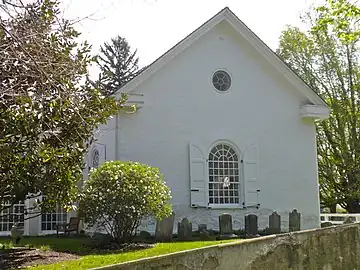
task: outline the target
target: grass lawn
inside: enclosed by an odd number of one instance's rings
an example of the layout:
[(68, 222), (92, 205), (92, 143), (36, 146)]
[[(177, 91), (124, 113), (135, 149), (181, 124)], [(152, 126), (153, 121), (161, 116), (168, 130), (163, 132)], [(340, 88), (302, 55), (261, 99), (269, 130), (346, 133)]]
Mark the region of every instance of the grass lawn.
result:
[(86, 253), (89, 249), (85, 245), (89, 242), (89, 238), (85, 237), (61, 237), (57, 238), (56, 236), (46, 236), (28, 237), (24, 236), (20, 241), (19, 245), (13, 245), (10, 237), (0, 237), (0, 247), (2, 243), (8, 246), (20, 246), (30, 248), (38, 248), (44, 250), (52, 250), (60, 252), (80, 253)]
[[(80, 254), (81, 257), (77, 260), (66, 261), (48, 265), (41, 265), (29, 268), (34, 270), (38, 270), (42, 269), (46, 270), (59, 269), (87, 269), (107, 265), (123, 262), (170, 253), (213, 245), (234, 241), (237, 240), (211, 241), (177, 242), (167, 243), (158, 243), (152, 248), (129, 252), (106, 254), (94, 254), (94, 251), (90, 252), (84, 245), (88, 240), (88, 238), (82, 237), (64, 237), (60, 238), (52, 237), (24, 237), (21, 242), (21, 246), (27, 245), (29, 247), (34, 247), (39, 248), (45, 251), (50, 250), (61, 252), (70, 252)], [(5, 243), (9, 242), (9, 238), (0, 238), (0, 243)]]

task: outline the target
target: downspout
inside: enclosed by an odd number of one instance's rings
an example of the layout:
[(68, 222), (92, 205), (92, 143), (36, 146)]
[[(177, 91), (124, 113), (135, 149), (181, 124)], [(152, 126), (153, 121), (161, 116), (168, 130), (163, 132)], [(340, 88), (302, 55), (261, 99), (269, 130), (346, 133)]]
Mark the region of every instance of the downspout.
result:
[(115, 131), (115, 160), (119, 160), (119, 113), (116, 113), (115, 119), (116, 123), (114, 124), (116, 124)]

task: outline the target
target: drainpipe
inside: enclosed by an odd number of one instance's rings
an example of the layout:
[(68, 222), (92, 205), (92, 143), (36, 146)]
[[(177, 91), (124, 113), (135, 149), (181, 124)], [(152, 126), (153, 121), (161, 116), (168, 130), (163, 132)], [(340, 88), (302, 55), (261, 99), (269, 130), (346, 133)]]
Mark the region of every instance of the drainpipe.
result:
[(116, 113), (115, 120), (116, 121), (115, 126), (116, 124), (115, 131), (115, 160), (119, 160), (119, 113)]

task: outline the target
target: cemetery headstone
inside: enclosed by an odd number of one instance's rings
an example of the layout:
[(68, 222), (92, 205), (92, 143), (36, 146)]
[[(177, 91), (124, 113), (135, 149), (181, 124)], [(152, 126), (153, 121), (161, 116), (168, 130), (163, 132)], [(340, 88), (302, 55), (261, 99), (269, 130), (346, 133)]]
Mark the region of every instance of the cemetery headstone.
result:
[(257, 215), (253, 214), (248, 214), (250, 215), (245, 216), (245, 230), (248, 238), (249, 237), (254, 237), (258, 236), (258, 219)]
[(156, 226), (155, 239), (158, 241), (163, 242), (167, 242), (172, 240), (173, 231), (174, 225), (175, 213), (173, 212), (170, 216), (160, 221), (157, 221)]
[(354, 223), (354, 221), (352, 217), (348, 216), (347, 216), (344, 221), (343, 224), (349, 224)]
[(298, 213), (297, 209), (294, 209), (293, 211), (289, 213), (289, 232), (300, 231), (301, 215), (302, 214)]
[(178, 239), (183, 241), (190, 240), (192, 236), (192, 224), (187, 218), (183, 218), (181, 222), (178, 222)]
[(233, 233), (232, 222), (232, 218), (231, 214), (223, 214), (219, 216), (219, 222), (220, 234), (219, 239), (226, 239), (235, 238), (238, 237), (234, 234)]
[(151, 237), (151, 233), (147, 231), (141, 230), (139, 233), (139, 237), (143, 239), (145, 239)]
[(198, 227), (198, 231), (200, 232), (207, 231), (207, 224), (199, 224)]
[(332, 222), (326, 221), (328, 222), (322, 222), (321, 224), (321, 228), (333, 226)]
[(272, 234), (277, 234), (281, 233), (281, 218), (279, 214), (275, 211), (269, 216), (269, 232)]

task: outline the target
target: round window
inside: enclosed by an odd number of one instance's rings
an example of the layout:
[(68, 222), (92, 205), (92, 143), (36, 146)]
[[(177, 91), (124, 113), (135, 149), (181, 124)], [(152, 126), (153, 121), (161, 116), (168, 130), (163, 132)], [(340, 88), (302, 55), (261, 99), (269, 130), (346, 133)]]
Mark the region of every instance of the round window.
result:
[(220, 70), (214, 73), (212, 80), (214, 86), (218, 91), (223, 92), (228, 91), (231, 85), (231, 78), (229, 74), (226, 71)]

